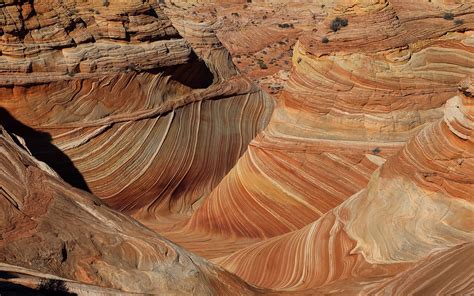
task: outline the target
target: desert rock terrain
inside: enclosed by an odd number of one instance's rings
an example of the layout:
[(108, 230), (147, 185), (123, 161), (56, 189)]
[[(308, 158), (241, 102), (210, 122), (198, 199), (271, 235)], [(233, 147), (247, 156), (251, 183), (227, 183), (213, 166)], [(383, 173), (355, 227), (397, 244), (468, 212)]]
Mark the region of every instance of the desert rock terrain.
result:
[(465, 295), (473, 293), (474, 247), (474, 3), (462, 0), (218, 1), (95, 1), (55, 0), (33, 1), (10, 0), (0, 4), (0, 291), (33, 293), (46, 283), (57, 282), (74, 295), (253, 295), (257, 294), (336, 295)]

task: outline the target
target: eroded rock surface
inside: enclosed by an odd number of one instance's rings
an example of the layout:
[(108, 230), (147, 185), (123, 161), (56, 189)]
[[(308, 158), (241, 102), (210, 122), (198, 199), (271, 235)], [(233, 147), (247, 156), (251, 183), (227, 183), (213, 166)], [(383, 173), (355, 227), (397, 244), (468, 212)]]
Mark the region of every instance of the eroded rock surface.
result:
[[(15, 2), (1, 8), (5, 16), (4, 37), (6, 41), (0, 61), (15, 68), (15, 61), (42, 64), (25, 72), (3, 71), (4, 80), (0, 87), (0, 101), (1, 123), (10, 131), (26, 138), (26, 144), (35, 157), (47, 163), (64, 179), (74, 186), (90, 191), (114, 208), (143, 220), (155, 220), (163, 218), (188, 215), (225, 175), (247, 148), (247, 144), (268, 122), (273, 106), (273, 100), (246, 78), (236, 72), (225, 53), (202, 60), (196, 55), (187, 41), (183, 39), (160, 8), (151, 2), (133, 1), (103, 7), (94, 3), (43, 1), (39, 4)], [(18, 14), (28, 9), (34, 11), (17, 23)], [(74, 41), (76, 30), (91, 37)], [(58, 36), (39, 33), (54, 28), (58, 30)], [(228, 63), (218, 64), (226, 58)]]
[(97, 198), (81, 190), (74, 188), (37, 166), (37, 162), (24, 150), (16, 145), (3, 128), (0, 138), (0, 160), (2, 171), (0, 178), (0, 210), (1, 239), (0, 244), (0, 261), (68, 279), (98, 286), (117, 289), (126, 292), (181, 295), (186, 294), (252, 294), (251, 288), (236, 277), (200, 258), (191, 254), (140, 224), (133, 219), (108, 208)]
[[(366, 188), (357, 193), (313, 223), (299, 230), (256, 244), (216, 261), (241, 277), (257, 285), (286, 290), (303, 290), (333, 284), (332, 289), (337, 289), (336, 281), (354, 281), (370, 290), (370, 286), (413, 265), (412, 269), (400, 274), (384, 283), (377, 284), (373, 291), (383, 295), (387, 293), (401, 294), (419, 277), (418, 290), (428, 294), (449, 292), (464, 294), (472, 290), (468, 283), (473, 271), (471, 266), (461, 267), (463, 261), (472, 256), (474, 233), (473, 223), (474, 169), (473, 114), (474, 98), (469, 90), (474, 87), (471, 79), (465, 82), (470, 86), (462, 86), (459, 94), (451, 99), (446, 104), (443, 118), (425, 127), (396, 154), (389, 158), (385, 164), (373, 174)], [(426, 259), (429, 254), (445, 249), (443, 252)], [(405, 285), (400, 278), (413, 277)]]
[[(444, 103), (456, 93), (460, 80), (473, 73), (472, 61), (474, 57), (472, 22), (473, 5), (459, 4), (455, 10), (465, 22), (457, 27), (454, 22), (443, 18), (443, 10), (450, 6), (435, 5), (428, 11), (408, 12), (402, 8), (404, 1), (361, 2), (353, 8), (343, 1), (329, 10), (327, 19), (322, 22), (316, 32), (308, 32), (300, 38), (293, 51), (293, 68), (286, 86), (277, 98), (277, 106), (268, 127), (250, 143), (249, 149), (203, 204), (193, 215), (187, 225), (166, 235), (208, 258), (223, 256), (250, 244), (299, 229), (313, 222), (366, 186), (374, 171), (423, 128), (442, 117)], [(383, 19), (388, 10), (393, 23), (388, 21), (382, 26), (398, 28), (388, 42), (384, 31), (372, 30), (374, 41), (371, 48), (356, 45), (364, 42), (360, 32), (365, 30), (365, 20)], [(336, 32), (330, 32), (329, 23), (337, 16), (348, 19), (349, 25)], [(328, 43), (322, 43), (320, 38), (323, 31), (332, 40)], [(425, 35), (418, 31), (422, 24), (431, 31)], [(406, 31), (410, 32), (410, 38), (405, 38)], [(325, 51), (327, 46), (332, 46), (330, 51)], [(212, 241), (206, 249), (207, 241)]]
[(0, 229), (0, 268), (19, 276), (5, 281), (35, 288), (40, 279), (59, 278), (75, 293), (148, 293), (218, 295), (263, 293), (278, 294), (340, 295), (471, 294), (472, 290), (473, 217), (474, 175), (473, 113), (474, 7), (469, 1), (344, 0), (295, 2), (269, 1), (160, 1), (50, 1), (9, 1), (0, 5), (0, 123), (5, 129), (1, 138), (0, 195), (3, 201)]

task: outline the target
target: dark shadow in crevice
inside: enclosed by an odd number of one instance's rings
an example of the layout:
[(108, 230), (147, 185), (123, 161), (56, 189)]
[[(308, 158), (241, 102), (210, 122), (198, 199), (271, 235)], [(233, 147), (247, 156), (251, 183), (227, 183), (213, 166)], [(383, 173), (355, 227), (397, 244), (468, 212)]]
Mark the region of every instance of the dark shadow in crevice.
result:
[(193, 89), (201, 89), (209, 87), (214, 81), (214, 76), (204, 61), (198, 57), (193, 51), (190, 56), (190, 60), (186, 63), (178, 65), (148, 70), (143, 71), (149, 73), (157, 75), (161, 73), (165, 76), (170, 76), (170, 79)]
[(0, 282), (0, 294), (3, 296), (42, 296), (73, 296), (78, 294), (67, 291), (45, 290), (39, 290), (27, 287), (20, 284), (9, 282)]
[(16, 296), (23, 295), (27, 296), (34, 295), (44, 295), (44, 294), (34, 289), (18, 284), (16, 284), (8, 282), (0, 282), (0, 291), (1, 295), (10, 296)]
[[(24, 124), (17, 120), (4, 108), (0, 107), (0, 123), (9, 133), (14, 134), (23, 138), (28, 149), (35, 158), (45, 163), (55, 170), (62, 179), (73, 186), (89, 192), (91, 191), (82, 175), (69, 158), (69, 157), (53, 144), (51, 136), (49, 133), (38, 131)], [(12, 137), (21, 148), (22, 146), (16, 137)]]
[(4, 271), (0, 271), (0, 279), (6, 279), (17, 278), (19, 277), (15, 274), (10, 272)]

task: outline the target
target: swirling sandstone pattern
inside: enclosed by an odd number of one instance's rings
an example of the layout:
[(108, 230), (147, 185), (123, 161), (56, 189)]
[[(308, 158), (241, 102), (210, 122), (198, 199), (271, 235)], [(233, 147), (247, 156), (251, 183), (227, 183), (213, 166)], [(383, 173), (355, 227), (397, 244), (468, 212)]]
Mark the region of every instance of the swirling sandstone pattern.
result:
[[(472, 294), (474, 271), (469, 261), (474, 251), (474, 97), (474, 5), (468, 1), (347, 0), (295, 3), (219, 1), (220, 6), (208, 1), (140, 1), (11, 1), (0, 4), (0, 124), (0, 193), (0, 281), (36, 288), (39, 279), (60, 278), (76, 293), (126, 293), (222, 295), (265, 293), (343, 295)], [(346, 25), (331, 30), (335, 17), (348, 19)], [(194, 256), (167, 239), (214, 262)], [(275, 103), (257, 84), (275, 95)]]
[(372, 295), (384, 295), (388, 294), (397, 295), (415, 294), (434, 295), (454, 295), (452, 294), (467, 295), (472, 293), (472, 264), (471, 260), (474, 253), (474, 245), (471, 243), (451, 247), (445, 251), (435, 253), (424, 259), (414, 267), (379, 285), (374, 289), (369, 289), (363, 292)]
[[(4, 53), (1, 57), (7, 65), (14, 66), (8, 53), (19, 47), (23, 48), (21, 61), (28, 61), (34, 66), (25, 73), (6, 74), (0, 92), (0, 105), (5, 114), (2, 123), (9, 129), (27, 139), (27, 145), (36, 157), (48, 163), (67, 181), (74, 185), (90, 191), (116, 209), (141, 219), (155, 221), (159, 217), (189, 214), (193, 209), (227, 173), (246, 149), (248, 142), (267, 124), (273, 105), (272, 100), (247, 79), (239, 75), (228, 61), (219, 68), (214, 64), (229, 58), (223, 49), (202, 61), (197, 58), (189, 45), (179, 34), (156, 4), (134, 0), (123, 5), (112, 5), (113, 9), (99, 8), (95, 14), (88, 5), (67, 1), (51, 12), (46, 8), (56, 2), (52, 1), (34, 5), (21, 3), (4, 7), (2, 12), (35, 10), (17, 26), (9, 23), (15, 18), (5, 17), (5, 27), (11, 29), (12, 40), (6, 43)], [(59, 38), (37, 33), (51, 28), (61, 28)], [(90, 37), (76, 41), (73, 37), (76, 29)], [(43, 148), (45, 140), (61, 151)], [(61, 160), (57, 157), (60, 152), (66, 156)], [(32, 127), (35, 131), (27, 130), (21, 125)], [(45, 67), (37, 67), (35, 63), (43, 63)], [(47, 64), (53, 56), (56, 62)], [(84, 180), (78, 181), (78, 173)], [(35, 137), (37, 131), (42, 137)]]
[[(472, 267), (445, 277), (438, 285), (428, 284), (439, 275), (448, 274), (453, 265), (472, 255), (472, 244), (460, 246), (465, 243), (474, 241), (473, 212), (474, 181), (473, 177), (474, 167), (474, 99), (472, 92), (474, 85), (471, 79), (461, 93), (447, 102), (443, 119), (429, 125), (422, 130), (376, 172), (365, 189), (356, 194), (315, 222), (297, 231), (273, 238), (241, 250), (229, 256), (217, 260), (220, 264), (245, 279), (260, 286), (292, 290), (303, 290), (322, 286), (342, 280), (368, 281), (367, 277), (386, 277), (406, 268), (409, 264), (422, 260), (435, 250), (452, 248), (434, 261), (423, 261), (410, 272), (400, 275), (377, 288), (378, 292), (391, 291), (396, 294), (403, 294), (404, 287), (400, 285), (400, 291), (394, 291), (401, 278), (415, 274), (425, 278), (426, 286), (420, 286), (420, 291), (432, 289), (454, 293), (473, 292), (468, 280), (473, 274)], [(452, 261), (444, 258), (453, 255)]]
[[(278, 104), (268, 127), (249, 144), (249, 149), (193, 216), (185, 227), (166, 234), (188, 248), (209, 258), (223, 256), (241, 248), (242, 244), (229, 243), (238, 240), (247, 244), (297, 230), (314, 221), (366, 186), (372, 173), (391, 155), (398, 151), (404, 143), (428, 124), (442, 117), (443, 103), (456, 92), (458, 82), (464, 77), (473, 73), (474, 48), (472, 31), (458, 32), (446, 32), (452, 29), (452, 21), (444, 27), (430, 26), (440, 31), (427, 33), (427, 39), (409, 39), (400, 43), (405, 33), (394, 33), (391, 43), (375, 42), (371, 50), (355, 52), (360, 40), (355, 38), (364, 25), (363, 15), (380, 18), (389, 11), (390, 18), (397, 22), (397, 30), (408, 31), (421, 38), (415, 25), (396, 14), (401, 4), (395, 1), (362, 5), (364, 9), (346, 12), (350, 25), (342, 30), (345, 35), (353, 36), (351, 40), (334, 40), (331, 54), (313, 52), (312, 45), (317, 39), (308, 40), (312, 35), (306, 35), (295, 47), (293, 61), (294, 65), (289, 81), (278, 100)], [(459, 10), (472, 17), (472, 6), (465, 5)], [(210, 250), (202, 246), (211, 238)], [(473, 26), (466, 16), (464, 26)], [(323, 50), (325, 45), (320, 45), (317, 50)], [(197, 232), (202, 239), (194, 237)], [(339, 13), (340, 7), (332, 12)]]
[(97, 198), (85, 192), (69, 186), (48, 171), (42, 170), (38, 165), (38, 161), (31, 157), (26, 151), (15, 145), (11, 137), (1, 127), (0, 144), (0, 162), (1, 166), (0, 183), (0, 223), (1, 227), (0, 254), (0, 261), (25, 267), (33, 266), (35, 270), (86, 283), (118, 289), (129, 292), (177, 295), (190, 294), (252, 294), (251, 288), (234, 276), (187, 252), (128, 217), (108, 208)]

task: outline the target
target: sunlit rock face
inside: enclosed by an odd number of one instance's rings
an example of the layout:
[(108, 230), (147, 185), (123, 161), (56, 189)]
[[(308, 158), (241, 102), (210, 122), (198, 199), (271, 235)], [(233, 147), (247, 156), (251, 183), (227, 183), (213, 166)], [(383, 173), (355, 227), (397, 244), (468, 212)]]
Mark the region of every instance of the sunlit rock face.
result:
[[(6, 66), (1, 74), (0, 105), (2, 116), (1, 123), (8, 129), (26, 139), (27, 145), (35, 157), (46, 162), (65, 180), (73, 185), (89, 191), (114, 208), (143, 220), (188, 214), (228, 172), (246, 149), (249, 142), (268, 122), (273, 106), (273, 100), (260, 90), (249, 80), (237, 73), (225, 53), (202, 60), (194, 53), (189, 43), (182, 38), (158, 5), (147, 1), (128, 1), (122, 4), (95, 2), (77, 3), (73, 1), (41, 1), (41, 3), (13, 3), (3, 7), (4, 41), (0, 63)], [(22, 72), (18, 63), (28, 64), (29, 68)]]
[[(211, 52), (222, 43), (232, 56), (232, 60), (239, 70), (261, 86), (267, 92), (274, 95), (278, 94), (283, 87), (291, 68), (292, 50), (297, 40), (303, 33), (314, 29), (319, 21), (325, 18), (327, 7), (331, 7), (332, 3), (312, 3), (308, 1), (288, 4), (288, 1), (270, 1), (266, 3), (229, 3), (217, 5), (210, 4), (198, 5), (184, 1), (166, 2), (162, 7), (180, 33), (193, 44), (193, 48), (201, 48), (203, 44), (218, 38), (218, 42), (213, 41)], [(192, 42), (193, 38), (201, 42)]]
[(176, 295), (191, 294), (204, 295), (253, 294), (255, 290), (241, 280), (199, 257), (192, 255), (135, 221), (129, 216), (160, 225), (181, 219), (192, 212), (242, 155), (251, 139), (267, 125), (274, 105), (273, 100), (248, 79), (236, 71), (223, 47), (218, 57), (227, 62), (202, 55), (199, 49), (195, 52), (159, 7), (150, 1), (127, 1), (123, 3), (59, 1), (23, 2), (15, 1), (0, 5), (3, 43), (0, 58), (0, 124), (6, 129), (2, 139), (1, 184), (3, 201), (0, 240), (1, 262), (74, 281), (77, 285), (86, 284), (125, 292)]
[[(256, 285), (286, 290), (304, 290), (327, 286), (327, 291), (337, 289), (337, 281), (347, 282), (352, 281), (359, 282), (361, 291), (372, 290), (382, 295), (388, 293), (403, 294), (409, 287), (429, 294), (450, 292), (463, 294), (470, 290), (467, 283), (473, 272), (464, 262), (473, 252), (473, 234), (474, 158), (473, 128), (474, 108), (473, 86), (471, 77), (460, 86), (460, 93), (449, 100), (444, 107), (444, 117), (426, 126), (396, 154), (390, 157), (382, 167), (374, 173), (366, 187), (316, 221), (299, 230), (273, 238), (240, 250), (229, 256), (215, 259), (224, 267)], [(385, 282), (381, 280), (407, 269), (408, 270)], [(422, 282), (413, 287), (417, 277)], [(405, 284), (402, 280), (412, 276)]]
[(473, 141), (474, 5), (467, 1), (344, 0), (332, 1), (219, 1), (107, 1), (11, 1), (0, 5), (0, 124), (4, 129), (0, 149), (0, 195), (4, 201), (0, 218), (0, 271), (17, 274), (19, 282), (34, 289), (41, 279), (60, 278), (74, 293), (126, 293), (218, 295), (263, 293), (317, 295), (404, 295), (412, 293), (435, 295), (474, 293), (469, 259), (473, 253), (474, 146)]
[(0, 261), (79, 282), (128, 292), (178, 295), (179, 294), (252, 294), (252, 290), (236, 277), (202, 259), (188, 253), (181, 248), (128, 217), (108, 208), (98, 199), (90, 194), (72, 187), (58, 178), (47, 165), (36, 160), (23, 148), (15, 144), (13, 138), (2, 128), (0, 155), (1, 172), (0, 211), (1, 238), (0, 243)]
[[(188, 60), (191, 49), (172, 26), (168, 18), (150, 1), (128, 1), (110, 6), (110, 1), (53, 1), (8, 1), (2, 5), (0, 21), (2, 25), (2, 55), (0, 59), (2, 83), (30, 83), (56, 79), (62, 76), (89, 76), (93, 73), (106, 73), (129, 67), (136, 67), (142, 69), (153, 69), (159, 66), (176, 65)], [(173, 57), (163, 59), (170, 52)]]
[[(457, 7), (458, 18), (465, 20), (461, 26), (443, 18), (444, 10), (437, 6), (424, 11), (404, 11), (402, 1), (359, 2), (354, 8), (341, 1), (327, 12), (328, 16), (319, 26), (317, 31), (303, 35), (294, 47), (292, 71), (286, 86), (277, 98), (277, 106), (268, 127), (250, 143), (249, 148), (237, 164), (214, 190), (185, 226), (166, 234), (190, 249), (209, 258), (227, 255), (247, 245), (299, 229), (313, 222), (354, 194), (366, 187), (374, 171), (404, 146), (407, 141), (428, 125), (442, 118), (445, 102), (456, 94), (460, 80), (473, 73), (472, 61), (474, 57), (472, 23), (473, 5), (464, 4)], [(348, 25), (334, 33), (328, 26), (336, 16), (348, 19)], [(374, 42), (370, 47), (365, 43), (366, 30), (375, 20), (384, 21), (378, 26), (384, 30), (369, 30)], [(393, 37), (385, 36), (388, 28), (394, 28)], [(322, 36), (328, 36), (328, 44), (321, 41)], [(418, 31), (425, 26), (429, 32)], [(206, 241), (212, 241), (206, 249)]]

